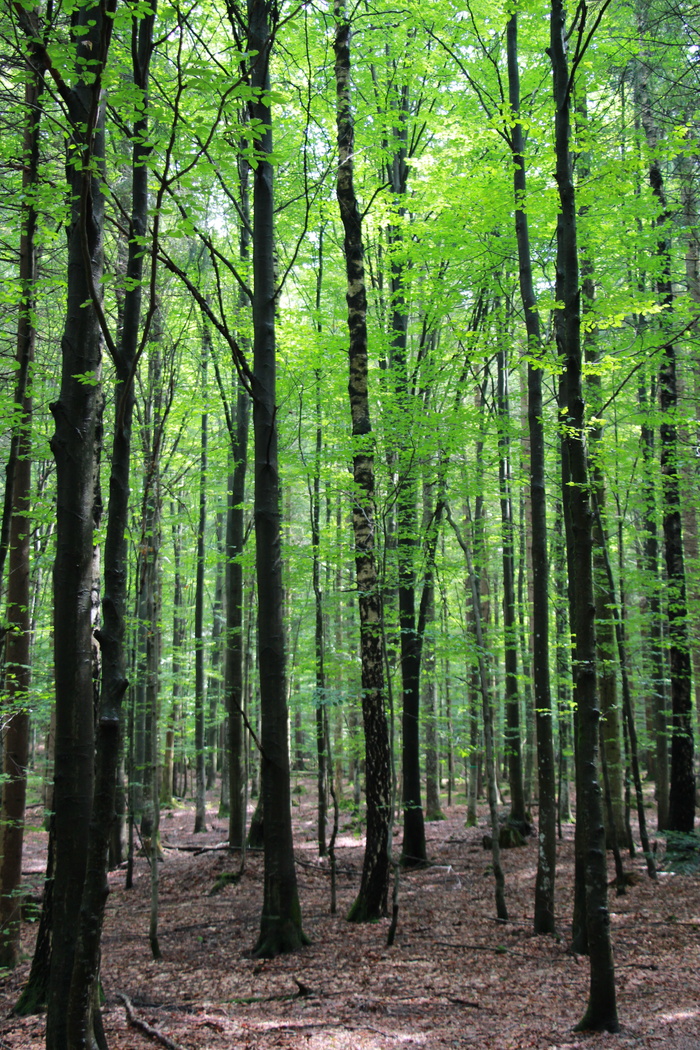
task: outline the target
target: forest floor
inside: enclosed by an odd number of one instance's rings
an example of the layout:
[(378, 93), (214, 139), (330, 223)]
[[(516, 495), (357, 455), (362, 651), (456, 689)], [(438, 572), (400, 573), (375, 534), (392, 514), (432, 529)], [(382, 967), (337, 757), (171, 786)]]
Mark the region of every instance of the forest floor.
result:
[[(304, 928), (312, 943), (299, 953), (261, 962), (250, 956), (258, 932), (263, 886), (263, 855), (249, 851), (242, 879), (211, 896), (217, 876), (237, 869), (241, 859), (223, 850), (227, 824), (210, 809), (207, 833), (193, 836), (194, 813), (187, 806), (163, 813), (161, 829), (165, 855), (160, 870), (160, 942), (163, 960), (152, 961), (148, 940), (150, 880), (147, 859), (138, 857), (133, 889), (124, 890), (124, 871), (112, 872), (103, 941), (104, 1023), (110, 1050), (143, 1050), (169, 1044), (185, 1050), (387, 1050), (402, 1047), (548, 1048), (558, 1050), (641, 1047), (662, 1050), (700, 1050), (700, 876), (665, 872), (655, 884), (648, 878), (642, 855), (624, 857), (625, 869), (640, 876), (622, 897), (609, 890), (621, 1031), (618, 1035), (573, 1033), (587, 1003), (589, 960), (569, 953), (573, 882), (573, 826), (566, 825), (558, 849), (557, 897), (560, 937), (533, 936), (532, 923), (537, 840), (503, 853), (510, 923), (496, 924), (490, 854), (481, 847), (487, 819), (484, 811), (479, 828), (466, 829), (464, 806), (450, 807), (446, 820), (426, 825), (431, 867), (401, 874), (399, 927), (393, 948), (386, 948), (388, 921), (363, 925), (348, 924), (344, 917), (358, 889), (364, 843), (347, 814), (341, 814), (337, 915), (330, 915), (330, 872), (317, 858), (313, 785), (301, 783), (294, 797), (295, 850)], [(40, 1050), (44, 1045), (44, 1017), (15, 1018), (8, 1016), (28, 973), (34, 926), (22, 929), (27, 962), (0, 979), (0, 1050)], [(24, 868), (27, 887), (40, 888), (47, 836), (34, 830), (29, 833)], [(132, 1025), (122, 996), (128, 997), (133, 1017), (155, 1030), (150, 1036)]]

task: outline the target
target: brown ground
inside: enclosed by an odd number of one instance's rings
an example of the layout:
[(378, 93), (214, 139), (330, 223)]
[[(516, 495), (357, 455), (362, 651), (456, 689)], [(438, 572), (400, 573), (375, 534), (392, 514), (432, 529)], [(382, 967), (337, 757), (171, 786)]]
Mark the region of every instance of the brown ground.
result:
[[(446, 821), (427, 825), (431, 868), (402, 875), (399, 925), (395, 947), (386, 949), (387, 922), (356, 926), (343, 919), (358, 887), (363, 845), (344, 816), (338, 846), (338, 915), (329, 915), (329, 874), (318, 862), (314, 838), (313, 796), (309, 787), (294, 809), (296, 854), (304, 927), (313, 944), (296, 955), (260, 962), (249, 955), (257, 934), (262, 894), (262, 856), (249, 853), (242, 882), (209, 896), (217, 874), (237, 868), (238, 859), (221, 850), (196, 854), (178, 849), (178, 845), (215, 846), (225, 839), (225, 824), (210, 811), (207, 835), (192, 836), (193, 813), (185, 808), (164, 815), (162, 826), (165, 856), (161, 871), (160, 941), (164, 961), (151, 962), (148, 939), (149, 879), (146, 859), (139, 857), (134, 890), (124, 891), (124, 872), (112, 873), (103, 946), (104, 1019), (110, 1050), (139, 1050), (160, 1045), (128, 1023), (120, 992), (129, 997), (137, 1017), (186, 1050), (300, 1050), (382, 1050), (401, 1047), (551, 1048), (643, 1047), (664, 1050), (700, 1050), (700, 876), (664, 874), (655, 885), (647, 878), (642, 857), (625, 858), (626, 869), (641, 876), (623, 897), (610, 896), (621, 1030), (619, 1035), (584, 1035), (571, 1032), (586, 1007), (588, 959), (567, 954), (572, 897), (572, 827), (567, 827), (559, 849), (558, 894), (561, 940), (531, 934), (536, 843), (503, 853), (510, 922), (505, 928), (494, 922), (493, 882), (481, 840), (485, 827), (465, 829), (463, 807), (453, 806)], [(0, 982), (0, 1050), (38, 1050), (44, 1046), (44, 1018), (13, 1019), (7, 1016), (28, 971), (29, 961)], [(31, 832), (25, 862), (26, 882), (39, 885), (45, 836)], [(22, 940), (28, 954), (32, 950), (33, 926), (27, 925)]]

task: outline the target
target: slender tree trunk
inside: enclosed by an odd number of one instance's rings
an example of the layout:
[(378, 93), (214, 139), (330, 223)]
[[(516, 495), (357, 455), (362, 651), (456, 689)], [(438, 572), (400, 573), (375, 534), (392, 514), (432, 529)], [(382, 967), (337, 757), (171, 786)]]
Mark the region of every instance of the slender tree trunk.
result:
[(172, 633), (170, 714), (167, 721), (160, 795), (160, 807), (171, 807), (173, 794), (175, 790), (175, 744), (176, 734), (181, 715), (181, 676), (182, 672), (181, 661), (186, 638), (186, 624), (183, 605), (182, 558), (182, 525), (177, 519), (177, 506), (173, 500), (170, 510), (172, 523), (173, 565), (173, 610)]
[[(195, 629), (194, 633), (195, 649), (195, 816), (194, 833), (206, 832), (206, 752), (205, 729), (205, 677), (204, 660), (205, 654), (204, 633), (205, 541), (207, 502), (208, 438), (208, 410), (205, 406), (201, 414), (200, 432), (199, 517), (197, 536), (196, 578), (195, 599)], [(209, 329), (205, 320), (202, 344), (202, 390), (205, 400), (207, 395), (206, 386), (207, 365), (211, 340)]]
[[(321, 500), (321, 471), (323, 444), (322, 370), (318, 367), (314, 370), (315, 392), (315, 417), (316, 421), (315, 448), (311, 494), (311, 533), (313, 556), (312, 576), (315, 604), (315, 710), (317, 773), (317, 832), (319, 856), (327, 855), (326, 832), (328, 800), (329, 744), (328, 715), (325, 662), (325, 622), (323, 594), (321, 580), (320, 520)], [(323, 277), (323, 239), (324, 229), (322, 225), (319, 234), (319, 250), (315, 302), (317, 317), (316, 328), (320, 337), (322, 331), (321, 316), (321, 297)]]
[(515, 557), (511, 486), (509, 397), (508, 392), (508, 360), (505, 350), (499, 350), (497, 357), (497, 392), (496, 396), (499, 430), (499, 487), (501, 510), (503, 585), (503, 612), (505, 683), (505, 746), (511, 801), (510, 821), (522, 831), (529, 830), (529, 823), (526, 818), (523, 779), (517, 656), (518, 650), (515, 581)]
[[(241, 562), (245, 540), (245, 502), (250, 406), (249, 396), (239, 379), (237, 385), (235, 439), (233, 449), (233, 469), (230, 481), (230, 499), (227, 522), (227, 617), (225, 670), (227, 699), (230, 796), (229, 846), (242, 850), (245, 844), (246, 822), (246, 764), (244, 722), (245, 698), (244, 668), (247, 645), (244, 633), (244, 570)], [(239, 158), (238, 164), (241, 218), (239, 249), (241, 263), (247, 265), (250, 253), (249, 165), (245, 158)], [(244, 353), (250, 350), (248, 338), (241, 334), (239, 341)], [(242, 310), (250, 305), (241, 290), (238, 306)]]
[(221, 695), (221, 682), (220, 669), (224, 615), (224, 559), (223, 538), (226, 513), (218, 512), (216, 518), (216, 539), (217, 561), (212, 612), (211, 646), (210, 665), (206, 693), (207, 701), (206, 750), (206, 762), (205, 777), (207, 790), (213, 790), (216, 784), (216, 775), (220, 768), (219, 751), (220, 725), (218, 721), (219, 700)]
[[(39, 131), (42, 108), (42, 81), (31, 56), (27, 67), (24, 98), (25, 120), (22, 148), (23, 163), (19, 273), (22, 294), (17, 331), (17, 381), (14, 400), (19, 421), (12, 435), (7, 477), (10, 515), (9, 528), (9, 565), (4, 673), (4, 696), (2, 706), (2, 766), (3, 778), (0, 809), (0, 968), (14, 968), (20, 959), (20, 899), (29, 737), (29, 712), (27, 701), (31, 677), (30, 566), (30, 539), (32, 398), (29, 385), (36, 335), (33, 318), (35, 300), (37, 215), (33, 192), (37, 182), (39, 155)], [(4, 573), (0, 566), (0, 581)]]
[(478, 680), (482, 703), (487, 784), (487, 792), (491, 824), (491, 844), (497, 918), (504, 923), (509, 918), (505, 897), (505, 880), (500, 858), (500, 828), (498, 816), (497, 786), (493, 728), (493, 713), (491, 707), (482, 623), (481, 600), (479, 589), (479, 577), (472, 562), (471, 553), (455, 522), (448, 516), (467, 563), (469, 597), (473, 614), (477, 648)]
[(584, 440), (585, 427), (582, 385), (581, 306), (575, 194), (570, 143), (571, 131), (571, 85), (564, 38), (565, 18), (561, 0), (552, 0), (550, 50), (555, 108), (556, 177), (560, 208), (557, 229), (557, 273), (555, 327), (557, 346), (564, 367), (566, 399), (562, 406), (565, 428), (564, 439), (572, 484), (566, 487), (573, 540), (573, 562), (576, 568), (572, 617), (576, 656), (574, 696), (578, 711), (579, 761), (581, 772), (581, 792), (577, 800), (577, 821), (584, 822), (586, 919), (590, 960), (590, 986), (588, 1006), (578, 1029), (618, 1031), (618, 1023), (607, 895), (605, 836), (596, 761), (600, 713), (596, 691), (596, 659), (592, 559), (592, 523), (591, 494)]
[(248, 0), (248, 48), (252, 52), (250, 78), (253, 95), (250, 114), (262, 132), (256, 144), (257, 162), (253, 175), (254, 373), (255, 497), (256, 566), (258, 601), (258, 646), (261, 698), (262, 787), (265, 870), (260, 935), (255, 948), (256, 956), (272, 956), (301, 947), (307, 940), (302, 929), (292, 839), (285, 640), (284, 636), (279, 474), (277, 440), (275, 316), (273, 168), (269, 158), (272, 151), (272, 124), (269, 67), (272, 38), (271, 18), (278, 8), (268, 0)]
[[(549, 672), (549, 620), (547, 528), (545, 476), (545, 454), (542, 385), (542, 369), (536, 361), (542, 350), (540, 321), (533, 279), (527, 213), (527, 186), (522, 125), (517, 119), (511, 131), (515, 208), (515, 222), (519, 264), (520, 286), (528, 344), (528, 423), (530, 454), (530, 494), (532, 529), (533, 631), (533, 672), (538, 764), (539, 825), (538, 838), (538, 865), (535, 894), (534, 925), (535, 933), (551, 933), (555, 931), (556, 798), (551, 696)], [(517, 14), (512, 14), (507, 30), (509, 97), (513, 114), (519, 114), (520, 98), (517, 41)]]
[[(678, 403), (676, 349), (672, 337), (664, 343), (658, 378), (659, 403), (662, 415), (660, 430), (660, 461), (664, 548), (667, 582), (667, 615), (669, 630), (669, 672), (671, 691), (671, 764), (667, 830), (686, 834), (694, 832), (695, 794), (693, 717), (691, 686), (692, 677), (689, 641), (679, 476), (679, 446), (676, 413)], [(659, 205), (657, 255), (663, 267), (657, 281), (657, 290), (661, 303), (670, 311), (673, 305), (670, 247), (664, 230), (669, 220), (663, 175), (658, 155), (658, 132), (654, 123), (645, 85), (641, 87), (642, 121), (650, 151), (649, 180), (652, 192)]]
[[(645, 575), (645, 607), (648, 621), (645, 664), (651, 694), (650, 703), (653, 722), (654, 760), (657, 812), (657, 829), (664, 832), (668, 825), (669, 781), (669, 761), (667, 705), (662, 632), (662, 613), (660, 595), (659, 551), (655, 486), (656, 466), (654, 428), (643, 422), (640, 439), (643, 460), (642, 487), (643, 508), (642, 517), (642, 558)], [(648, 412), (650, 408), (643, 376), (639, 385), (640, 407)]]
[[(593, 526), (593, 560), (598, 688), (601, 710), (601, 727), (600, 736), (611, 806), (606, 805), (607, 837), (611, 847), (613, 842), (623, 843), (626, 839), (624, 795), (624, 758), (622, 748), (622, 715), (617, 693), (617, 679), (615, 653), (615, 629), (610, 610), (615, 602), (615, 594), (609, 590), (605, 564), (605, 549), (607, 544), (605, 476), (601, 459), (603, 427), (599, 421), (590, 424), (588, 441), (591, 479), (596, 511)], [(590, 368), (587, 377), (587, 395), (593, 417), (600, 421), (602, 408), (602, 387), (600, 370), (595, 368), (599, 360), (595, 323), (588, 323), (583, 338), (585, 358)], [(595, 268), (590, 254), (585, 252), (581, 265), (583, 311), (594, 321), (595, 285)], [(580, 121), (582, 137), (588, 134), (588, 111), (585, 91), (580, 91), (575, 113)], [(582, 184), (590, 177), (590, 159), (587, 151), (578, 154), (577, 175)], [(589, 209), (587, 204), (578, 211), (584, 217)]]
[(352, 512), (355, 543), (356, 582), (358, 591), (362, 677), (362, 705), (365, 735), (365, 766), (367, 813), (366, 843), (360, 892), (347, 917), (353, 922), (375, 919), (386, 912), (389, 869), (389, 836), (391, 793), (390, 744), (385, 706), (384, 647), (381, 625), (382, 614), (374, 547), (375, 520), (373, 443), (368, 394), (368, 360), (365, 286), (361, 218), (354, 188), (354, 129), (351, 105), (350, 65), (350, 25), (346, 12), (345, 0), (334, 0), (336, 31), (334, 40), (338, 146), (339, 154), (336, 190), (344, 233), (344, 250), (346, 267), (349, 340), (349, 389), (353, 443), (353, 471), (355, 488)]

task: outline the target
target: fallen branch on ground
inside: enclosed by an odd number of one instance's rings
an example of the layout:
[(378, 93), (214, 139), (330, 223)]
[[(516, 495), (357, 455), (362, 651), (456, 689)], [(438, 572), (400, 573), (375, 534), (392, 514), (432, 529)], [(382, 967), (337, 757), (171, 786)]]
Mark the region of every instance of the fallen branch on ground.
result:
[(136, 1016), (133, 1006), (128, 996), (124, 993), (118, 992), (116, 997), (124, 1003), (127, 1019), (130, 1025), (163, 1045), (169, 1050), (184, 1050), (183, 1047), (175, 1042), (158, 1030)]

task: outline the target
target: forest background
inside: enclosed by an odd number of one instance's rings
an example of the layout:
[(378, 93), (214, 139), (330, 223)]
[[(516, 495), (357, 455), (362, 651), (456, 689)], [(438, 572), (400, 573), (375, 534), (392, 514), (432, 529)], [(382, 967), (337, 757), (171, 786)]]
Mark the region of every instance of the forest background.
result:
[[(219, 777), (231, 848), (244, 849), (247, 794), (258, 795), (266, 871), (258, 955), (295, 950), (305, 942), (292, 859), (289, 763), (317, 773), (319, 854), (332, 850), (333, 802), (361, 808), (364, 776), (368, 844), (352, 919), (373, 919), (387, 911), (394, 808), (403, 819), (403, 866), (426, 862), (425, 826), (466, 780), (471, 822), (482, 788), (488, 795), (498, 918), (507, 918), (498, 848), (528, 834), (539, 804), (535, 932), (555, 932), (555, 819), (568, 817), (570, 782), (580, 805), (574, 944), (591, 955), (591, 996), (583, 1027), (617, 1028), (606, 905), (605, 846), (628, 842), (630, 797), (635, 798), (649, 875), (655, 870), (643, 822), (642, 774), (655, 783), (658, 826), (679, 850), (695, 848), (694, 740), (700, 696), (698, 514), (698, 99), (700, 20), (691, 3), (479, 5), (281, 4), (175, 5), (85, 1), (65, 5), (13, 3), (2, 14), (2, 356), (7, 379), (1, 400), (7, 480), (0, 551), (5, 592), (1, 899), (2, 964), (18, 961), (22, 829), (28, 772), (43, 787), (54, 847), (46, 899), (48, 1047), (101, 1039), (96, 993), (107, 859), (118, 865), (138, 830), (147, 851), (157, 848), (160, 808), (192, 790), (204, 831), (206, 790)], [(509, 785), (508, 826), (499, 828), (499, 786)]]

